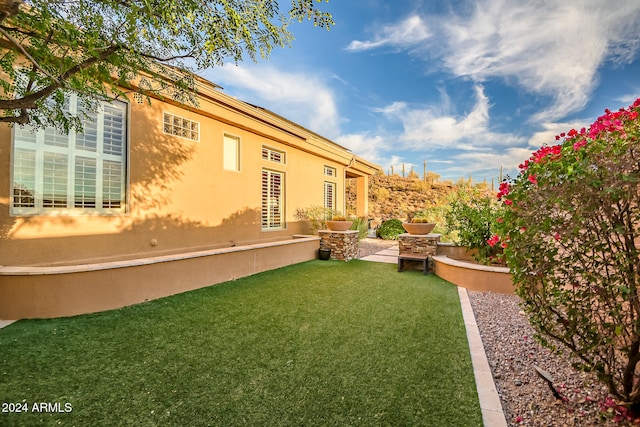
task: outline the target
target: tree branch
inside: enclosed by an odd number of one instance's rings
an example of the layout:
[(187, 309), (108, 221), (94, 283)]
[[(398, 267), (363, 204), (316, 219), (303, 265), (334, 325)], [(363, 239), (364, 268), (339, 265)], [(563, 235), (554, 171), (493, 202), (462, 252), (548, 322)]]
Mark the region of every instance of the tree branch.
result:
[(139, 55), (145, 58), (154, 60), (160, 62), (168, 62), (179, 59), (193, 58), (194, 56), (194, 52), (192, 49), (192, 51), (182, 55), (177, 55), (170, 57), (164, 58), (153, 55), (140, 52)]
[(61, 83), (53, 76), (41, 67), (33, 57), (25, 50), (23, 46), (8, 33), (4, 29), (0, 27), (0, 33), (10, 41), (33, 65), (41, 72), (58, 84), (61, 85)]
[[(51, 85), (45, 87), (38, 91), (19, 99), (0, 100), (0, 110), (33, 109), (37, 107), (36, 102), (41, 99), (49, 96), (58, 89), (63, 86), (59, 82), (68, 80), (72, 76), (94, 65), (99, 62), (104, 60), (118, 51), (120, 47), (116, 45), (112, 45), (99, 55), (95, 57), (91, 57), (77, 64), (58, 76)], [(21, 116), (14, 116), (15, 119)]]

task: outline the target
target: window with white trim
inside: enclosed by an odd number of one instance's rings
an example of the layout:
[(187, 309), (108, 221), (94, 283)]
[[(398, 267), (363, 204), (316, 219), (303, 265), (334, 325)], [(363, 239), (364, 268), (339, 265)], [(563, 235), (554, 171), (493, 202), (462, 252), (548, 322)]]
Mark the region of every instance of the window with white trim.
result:
[(195, 141), (199, 141), (200, 131), (199, 122), (193, 121), (164, 111), (163, 120), (163, 129), (164, 133), (189, 139)]
[(337, 175), (336, 170), (337, 169), (326, 165), (324, 167), (324, 174), (325, 176), (336, 177)]
[(284, 164), (286, 159), (285, 158), (285, 152), (271, 148), (267, 146), (262, 146), (262, 159), (277, 163)]
[(232, 135), (225, 134), (223, 138), (223, 167), (225, 170), (236, 171), (240, 171), (240, 138)]
[(336, 184), (331, 182), (326, 182), (325, 180), (324, 185), (324, 207), (335, 211), (336, 205)]
[(263, 230), (283, 229), (285, 225), (284, 218), (284, 173), (266, 169), (262, 169), (262, 204), (261, 221)]
[[(127, 145), (127, 104), (118, 100), (103, 104), (96, 113), (84, 112), (88, 117), (83, 120), (83, 133), (71, 131), (66, 135), (53, 128), (37, 130), (28, 125), (13, 127), (13, 159), (11, 201), (11, 212), (15, 215), (28, 215), (52, 213), (88, 213), (113, 214), (125, 212)], [(71, 94), (68, 104), (69, 113), (81, 114), (80, 105), (76, 96)]]

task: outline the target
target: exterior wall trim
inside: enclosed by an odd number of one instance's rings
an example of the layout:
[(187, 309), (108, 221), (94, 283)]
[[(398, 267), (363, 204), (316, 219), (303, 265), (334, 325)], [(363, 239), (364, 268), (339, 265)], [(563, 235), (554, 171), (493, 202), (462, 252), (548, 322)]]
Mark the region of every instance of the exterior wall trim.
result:
[(77, 265), (53, 266), (0, 266), (0, 276), (49, 275), (65, 274), (96, 271), (141, 266), (204, 257), (268, 248), (276, 246), (292, 245), (308, 241), (320, 240), (319, 236), (301, 236), (297, 238), (294, 235), (294, 238), (275, 242), (271, 242), (199, 251), (168, 255), (136, 259)]
[(504, 267), (495, 267), (478, 265), (453, 259), (445, 255), (438, 255), (433, 257), (436, 275), (458, 286), (474, 291), (488, 291), (506, 294), (514, 294), (514, 288), (511, 275), (508, 268)]

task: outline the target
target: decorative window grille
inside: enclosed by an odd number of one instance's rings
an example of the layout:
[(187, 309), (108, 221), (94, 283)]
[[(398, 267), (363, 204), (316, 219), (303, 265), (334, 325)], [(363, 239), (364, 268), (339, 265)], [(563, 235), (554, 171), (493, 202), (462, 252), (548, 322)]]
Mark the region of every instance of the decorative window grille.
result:
[(195, 141), (199, 141), (200, 131), (200, 127), (199, 123), (164, 111), (163, 129), (164, 133), (189, 139)]
[(336, 169), (332, 167), (324, 165), (324, 175), (326, 176), (335, 177), (337, 176)]
[(238, 171), (240, 170), (240, 139), (241, 138), (225, 134), (223, 140), (223, 167), (225, 170)]
[[(51, 127), (38, 130), (28, 125), (15, 127), (13, 133), (13, 165), (11, 199), (11, 213), (15, 215), (28, 215), (52, 213), (93, 213), (108, 214), (123, 213), (125, 209), (126, 182), (127, 104), (113, 100), (111, 104), (104, 103), (96, 113), (83, 112), (89, 117), (83, 119), (83, 133), (71, 131), (66, 135)], [(80, 113), (80, 103), (75, 95), (70, 95), (68, 105), (69, 112), (74, 114)]]
[(324, 182), (324, 207), (335, 211), (336, 205), (336, 184), (331, 182)]
[(285, 152), (281, 151), (265, 146), (262, 146), (262, 159), (277, 163), (284, 164), (285, 162)]
[(262, 229), (267, 230), (280, 229), (284, 228), (284, 173), (262, 169), (262, 210), (261, 214), (262, 222)]

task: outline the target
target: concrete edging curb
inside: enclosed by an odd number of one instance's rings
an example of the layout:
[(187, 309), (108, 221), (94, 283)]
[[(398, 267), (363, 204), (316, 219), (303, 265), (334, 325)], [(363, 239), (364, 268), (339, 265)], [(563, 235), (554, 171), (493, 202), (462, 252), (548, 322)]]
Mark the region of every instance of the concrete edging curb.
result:
[(507, 424), (500, 400), (489, 365), (479, 331), (468, 296), (467, 290), (462, 287), (458, 287), (458, 291), (470, 350), (475, 379), (482, 415), (484, 425), (488, 427), (507, 427)]

